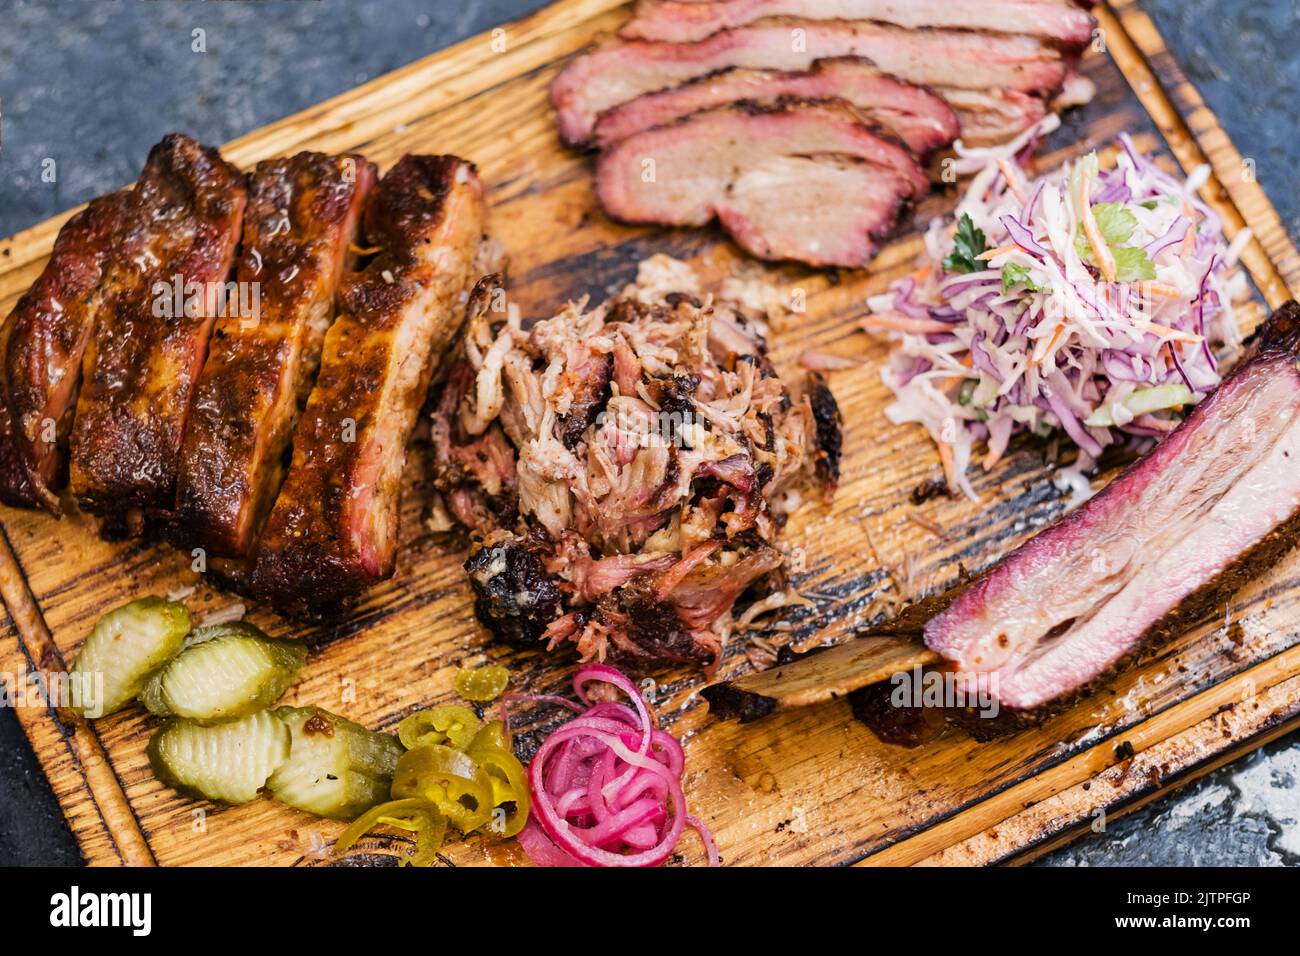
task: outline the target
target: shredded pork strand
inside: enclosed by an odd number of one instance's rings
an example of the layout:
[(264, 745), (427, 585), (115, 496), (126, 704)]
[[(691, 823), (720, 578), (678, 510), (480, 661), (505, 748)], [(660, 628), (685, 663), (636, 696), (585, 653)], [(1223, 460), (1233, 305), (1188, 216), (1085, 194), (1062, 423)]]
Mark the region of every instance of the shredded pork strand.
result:
[(731, 609), (751, 589), (766, 610), (791, 602), (763, 597), (782, 590), (783, 559), (775, 544), (789, 490), (815, 482), (831, 494), (838, 476), (840, 414), (820, 375), (794, 393), (780, 380), (766, 356), (764, 314), (705, 293), (690, 265), (658, 255), (642, 264), (637, 282), (598, 307), (581, 300), (526, 328), (516, 315), (485, 311), (470, 320), (461, 361), (453, 368), (434, 416), (435, 481), (448, 514), (476, 540), (468, 565), (480, 619), (499, 637), (525, 646), (574, 644), (584, 660), (615, 658), (629, 663), (686, 662), (715, 667), (734, 625)]

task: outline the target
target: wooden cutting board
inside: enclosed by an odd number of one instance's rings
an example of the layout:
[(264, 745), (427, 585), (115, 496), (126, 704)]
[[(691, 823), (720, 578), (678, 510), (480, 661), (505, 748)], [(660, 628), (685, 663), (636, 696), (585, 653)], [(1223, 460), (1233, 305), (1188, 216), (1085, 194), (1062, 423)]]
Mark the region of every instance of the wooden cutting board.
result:
[[(687, 745), (687, 800), (714, 830), (726, 864), (985, 863), (1027, 859), (1300, 724), (1300, 556), (1293, 556), (1197, 628), (1087, 701), (1032, 731), (983, 746), (955, 733), (914, 751), (881, 744), (838, 703), (742, 726), (708, 719), (700, 674), (678, 669), (656, 674), (655, 703)], [(224, 154), (240, 166), (301, 149), (363, 151), (385, 168), (406, 152), (454, 152), (477, 162), (491, 189), (496, 233), (510, 252), (510, 292), (527, 316), (547, 316), (570, 295), (602, 295), (633, 277), (636, 261), (659, 251), (693, 259), (708, 273), (722, 275), (739, 257), (716, 232), (632, 229), (607, 222), (593, 198), (590, 159), (558, 146), (546, 97), (547, 83), (568, 56), (625, 19), (629, 9), (614, 0), (565, 0), (526, 19), (472, 39), (228, 145)], [(791, 522), (785, 540), (798, 587), (815, 602), (770, 639), (805, 645), (844, 637), (903, 601), (946, 586), (965, 568), (984, 567), (1062, 511), (1041, 446), (1026, 442), (978, 486), (985, 504), (943, 499), (912, 505), (910, 490), (940, 473), (936, 453), (919, 427), (894, 427), (883, 418), (882, 345), (854, 329), (864, 299), (910, 269), (920, 243), (914, 232), (888, 246), (870, 272), (829, 275), (791, 267), (769, 270), (770, 281), (805, 296), (808, 309), (776, 330), (773, 358), (786, 370), (809, 345), (862, 359), (862, 368), (834, 373), (831, 383), (847, 419), (845, 474), (834, 504), (808, 503)], [(460, 552), (424, 529), (427, 459), (417, 450), (408, 471), (398, 572), (340, 623), (303, 628), (255, 606), (248, 617), (273, 634), (302, 637), (314, 651), (288, 702), (325, 706), (373, 728), (391, 728), (410, 710), (449, 699), (456, 666), (492, 660), (509, 664), (518, 689), (564, 693), (574, 661), (492, 646), (474, 620)], [(88, 726), (66, 726), (45, 706), (23, 706), (17, 712), (87, 859), (92, 864), (320, 864), (339, 828), (266, 800), (227, 810), (181, 798), (154, 781), (144, 755), (155, 721), (136, 708)], [(1265, 304), (1275, 306), (1300, 287), (1300, 259), (1259, 185), (1135, 3), (1121, 0), (1099, 11), (1101, 29), (1083, 64), (1099, 95), (1048, 142), (1041, 169), (1110, 141), (1123, 129), (1188, 169), (1208, 160), (1215, 170), (1204, 194), (1225, 217), (1230, 235), (1249, 223), (1257, 238), (1243, 258)], [(131, 598), (195, 587), (188, 603), (201, 613), (233, 602), (190, 570), (188, 558), (164, 546), (100, 541), (90, 520), (0, 509), (0, 586), (10, 617), (0, 634), (0, 672), (17, 676), (69, 662), (99, 614)], [(0, 307), (7, 312), (40, 270), (63, 216), (0, 243)], [(449, 863), (514, 862), (519, 854), (471, 842), (447, 848)], [(743, 636), (730, 645), (723, 676), (749, 668)], [(918, 221), (949, 209), (949, 197), (928, 200)], [(363, 852), (399, 849), (379, 837), (363, 843)], [(697, 862), (699, 849), (687, 839), (683, 859)]]

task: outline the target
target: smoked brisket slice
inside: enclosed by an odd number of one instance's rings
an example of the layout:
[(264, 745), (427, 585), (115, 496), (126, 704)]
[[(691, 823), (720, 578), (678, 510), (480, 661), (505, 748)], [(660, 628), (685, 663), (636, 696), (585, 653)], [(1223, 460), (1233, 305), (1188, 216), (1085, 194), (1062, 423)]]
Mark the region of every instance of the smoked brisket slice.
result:
[(334, 314), (336, 295), (368, 195), (376, 178), (374, 166), (362, 157), (303, 152), (293, 157), (263, 161), (252, 174), (236, 278), (241, 290), (257, 288), (255, 315), (232, 309), (215, 323), (209, 357), (198, 382), (181, 452), (175, 511), (168, 535), (187, 547), (202, 546), (212, 556), (241, 557), (248, 552), (283, 480), (282, 458), (288, 446), (300, 402), (305, 402), (319, 364), (323, 340)]
[(467, 294), (474, 281), (487, 219), (483, 188), (472, 164), (452, 156), (406, 156), (380, 181), (364, 217), (368, 243), (380, 250), (361, 272), (347, 276), (340, 294), (339, 317), (326, 335), (319, 376), (294, 433), (292, 464), (263, 531), (252, 579), (254, 594), (278, 606), (308, 610), (341, 602), (394, 572), (400, 484), (408, 444), (432, 374), (463, 322)]
[(946, 101), (926, 88), (907, 83), (876, 69), (870, 62), (855, 56), (818, 61), (807, 71), (727, 69), (664, 91), (646, 94), (602, 114), (595, 128), (595, 143), (601, 149), (642, 130), (671, 123), (689, 114), (743, 100), (770, 106), (785, 97), (809, 100), (842, 99), (859, 110), (864, 120), (893, 134), (920, 158), (952, 142), (959, 134), (958, 117)]
[(104, 273), (118, 249), (128, 194), (124, 191), (97, 199), (63, 225), (41, 276), (17, 304), (0, 331), (0, 500), (15, 506), (40, 507), (58, 516), (61, 508), (56, 492), (66, 478), (68, 437), (81, 380), (83, 355), (97, 317), (109, 299)]
[(821, 266), (859, 266), (868, 263), (876, 249), (876, 240), (892, 230), (905, 203), (927, 192), (927, 176), (908, 151), (864, 125), (850, 108), (833, 102), (784, 104), (767, 110), (743, 103), (694, 114), (681, 121), (637, 134), (604, 151), (597, 164), (597, 190), (603, 206), (613, 218), (630, 222), (699, 226), (717, 217), (741, 247), (758, 257), (773, 260), (791, 259)]
[(639, 0), (634, 17), (621, 29), (621, 35), (627, 38), (681, 43), (701, 40), (723, 29), (741, 27), (763, 17), (788, 16), (819, 20), (876, 21), (912, 29), (937, 27), (1032, 35), (1075, 48), (1088, 42), (1096, 22), (1085, 11), (1058, 0)]
[(550, 86), (562, 140), (572, 146), (589, 142), (599, 114), (647, 93), (667, 89), (731, 67), (759, 70), (806, 70), (819, 59), (849, 56), (865, 57), (882, 71), (914, 84), (979, 90), (1002, 88), (1045, 94), (1056, 91), (1064, 81), (1067, 65), (1058, 48), (1032, 37), (936, 29), (914, 31), (878, 23), (776, 19), (718, 33), (700, 42), (685, 44), (627, 40), (605, 44), (572, 60)]
[(82, 385), (71, 435), (71, 488), (85, 510), (116, 517), (140, 509), (169, 509), (174, 499), (177, 462), (189, 408), (205, 355), (218, 301), (234, 259), (247, 193), (244, 176), (212, 150), (181, 134), (170, 134), (152, 149), (142, 175), (129, 196), (121, 242), (107, 273), (111, 306), (100, 310), (84, 356)]
[(1001, 707), (1022, 713), (1065, 698), (1091, 685), (1127, 656), (1160, 638), (1180, 633), (1293, 546), (1300, 531), (1300, 309), (1293, 301), (1280, 308), (1261, 330), (1255, 351), (1164, 442), (1077, 510), (1021, 546), (924, 625), (925, 642), (962, 674), (979, 676), (996, 695)]

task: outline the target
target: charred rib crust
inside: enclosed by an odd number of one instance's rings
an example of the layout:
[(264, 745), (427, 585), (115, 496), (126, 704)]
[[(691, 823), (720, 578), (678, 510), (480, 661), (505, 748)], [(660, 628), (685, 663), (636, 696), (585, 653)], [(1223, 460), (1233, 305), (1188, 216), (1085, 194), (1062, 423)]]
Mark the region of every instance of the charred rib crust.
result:
[(408, 442), (434, 370), (459, 329), (487, 217), (482, 188), (471, 164), (452, 156), (406, 156), (384, 177), (371, 199), (365, 218), (367, 238), (380, 251), (364, 270), (347, 277), (340, 294), (340, 316), (326, 336), (319, 377), (295, 430), (293, 462), (266, 525), (253, 575), (254, 593), (293, 611), (346, 601), (394, 570), (401, 474)]
[(259, 286), (259, 315), (252, 318), (238, 314), (221, 317), (214, 328), (211, 353), (198, 384), (182, 451), (176, 510), (168, 536), (186, 546), (203, 546), (213, 555), (235, 557), (246, 554), (272, 503), (283, 474), (281, 459), (288, 446), (300, 398), (305, 399), (318, 365), (322, 342), (364, 202), (375, 178), (374, 166), (362, 157), (305, 153), (260, 163), (253, 174), (237, 277), (242, 287)]
[(1300, 351), (1300, 305), (1293, 300), (1284, 304), (1257, 330), (1249, 342), (1250, 356), (1254, 357), (1272, 354), (1293, 356)]
[(170, 134), (152, 149), (142, 176), (131, 193), (121, 247), (109, 272), (114, 304), (99, 316), (83, 361), (83, 383), (72, 431), (71, 487), (85, 509), (99, 514), (119, 514), (132, 509), (170, 508), (174, 498), (177, 461), (193, 390), (204, 359), (213, 317), (210, 304), (199, 304), (198, 315), (158, 316), (159, 284), (170, 289), (176, 278), (208, 288), (226, 280), (238, 241), (246, 194), (245, 178), (216, 152), (181, 134)]
[[(0, 402), (0, 501), (14, 507), (43, 507), (57, 517), (61, 511), (57, 497), (51, 491), (48, 498), (37, 491), (32, 482), (28, 465), (19, 454), (15, 438), (16, 432), (8, 406)], [(0, 330), (0, 349), (7, 337), (4, 332)]]

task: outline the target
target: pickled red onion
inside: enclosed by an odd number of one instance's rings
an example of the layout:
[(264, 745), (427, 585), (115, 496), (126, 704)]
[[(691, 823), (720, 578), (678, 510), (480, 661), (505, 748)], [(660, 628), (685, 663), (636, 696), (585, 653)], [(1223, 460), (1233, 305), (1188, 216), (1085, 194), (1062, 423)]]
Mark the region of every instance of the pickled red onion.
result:
[[(718, 865), (719, 857), (712, 835), (704, 824), (687, 813), (681, 783), (685, 755), (676, 739), (657, 727), (653, 715), (632, 681), (614, 668), (597, 663), (581, 667), (574, 677), (574, 691), (586, 709), (553, 732), (536, 752), (527, 772), (533, 802), (532, 815), (517, 840), (536, 866), (658, 866), (672, 854), (686, 826), (696, 830), (704, 844), (710, 865)], [(585, 691), (586, 685), (597, 680), (622, 690), (633, 705), (592, 701)]]

